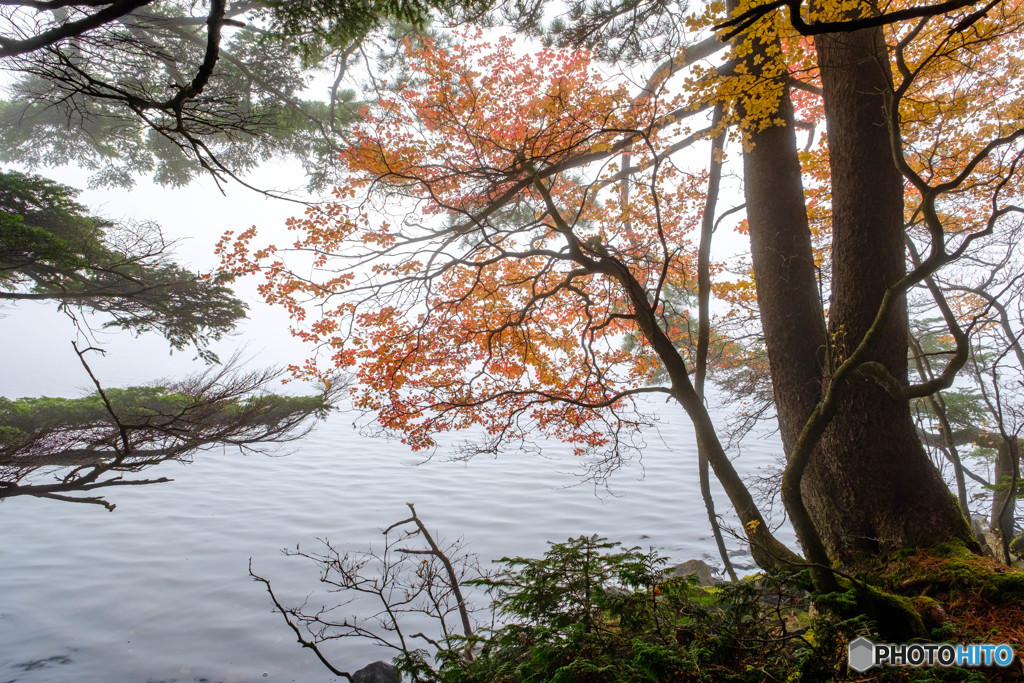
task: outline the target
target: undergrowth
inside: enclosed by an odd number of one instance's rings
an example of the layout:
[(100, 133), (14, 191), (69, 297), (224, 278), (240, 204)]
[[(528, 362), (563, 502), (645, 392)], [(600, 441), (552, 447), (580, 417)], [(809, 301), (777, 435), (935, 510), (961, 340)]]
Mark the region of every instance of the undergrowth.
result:
[[(423, 652), (406, 652), (395, 661), (399, 669), (416, 680), (452, 683), (602, 682), (633, 681), (724, 681), (728, 682), (860, 680), (885, 681), (954, 681), (1021, 680), (1019, 658), (1009, 670), (876, 667), (860, 675), (847, 668), (847, 644), (859, 636), (884, 643), (885, 626), (854, 609), (864, 593), (864, 585), (829, 595), (814, 594), (807, 573), (750, 576), (738, 582), (699, 587), (694, 577), (665, 577), (666, 557), (595, 537), (580, 537), (553, 545), (542, 558), (504, 558), (497, 573), (475, 581), (493, 598), (494, 625), (430, 658)], [(870, 589), (875, 596), (889, 596), (920, 611), (931, 642), (1009, 642), (1018, 645), (1024, 618), (1024, 605), (1017, 594), (1019, 574), (996, 580), (962, 554), (953, 554), (954, 564), (946, 567), (938, 558), (902, 557), (885, 586)], [(919, 589), (929, 581), (937, 589), (932, 597)], [(1002, 625), (979, 630), (980, 623)], [(902, 588), (902, 597), (885, 592)]]

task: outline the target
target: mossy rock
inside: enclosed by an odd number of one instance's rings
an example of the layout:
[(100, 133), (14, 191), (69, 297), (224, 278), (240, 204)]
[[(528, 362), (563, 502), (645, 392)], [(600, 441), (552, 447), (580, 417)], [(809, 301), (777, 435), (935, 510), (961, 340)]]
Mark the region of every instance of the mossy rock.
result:
[(1010, 549), (1019, 555), (1024, 556), (1024, 534), (1022, 534), (1015, 538), (1010, 544)]
[(865, 586), (857, 590), (859, 600), (866, 614), (875, 621), (880, 634), (892, 640), (908, 640), (914, 638), (924, 638), (928, 636), (928, 632), (920, 615), (911, 601), (904, 597), (883, 591), (872, 586)]
[(1024, 533), (1013, 540), (1010, 544), (1010, 553), (1013, 567), (1019, 569), (1024, 569)]
[(1009, 570), (1003, 573), (994, 574), (991, 578), (986, 597), (999, 604), (1010, 603), (1024, 603), (1024, 571), (1016, 570)]
[(922, 619), (926, 627), (932, 631), (947, 624), (949, 620), (949, 616), (944, 606), (939, 601), (927, 596), (917, 596), (910, 599), (911, 603)]

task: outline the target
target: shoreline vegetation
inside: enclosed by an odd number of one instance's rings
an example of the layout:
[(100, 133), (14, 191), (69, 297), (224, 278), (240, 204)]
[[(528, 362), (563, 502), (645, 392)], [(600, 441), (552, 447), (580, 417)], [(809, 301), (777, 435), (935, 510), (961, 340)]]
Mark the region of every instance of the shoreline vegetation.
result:
[[(300, 608), (282, 605), (269, 580), (250, 569), (303, 647), (310, 648), (333, 674), (355, 681), (370, 680), (338, 668), (331, 658), (338, 640), (363, 638), (394, 651), (393, 666), (382, 679), (463, 683), (675, 681), (1024, 681), (1024, 572), (976, 554), (956, 541), (925, 549), (907, 549), (870, 560), (857, 575), (840, 575), (840, 591), (817, 592), (809, 572), (755, 573), (734, 581), (710, 582), (692, 561), (673, 568), (655, 549), (628, 548), (598, 536), (581, 536), (553, 544), (541, 558), (503, 557), (488, 570), (461, 544), (435, 540), (410, 503), (411, 516), (386, 528), (382, 552), (341, 551), (325, 539), (319, 551), (285, 550), (285, 554), (314, 562), (331, 601), (322, 607), (311, 594)], [(880, 667), (859, 673), (847, 666), (848, 645), (858, 637), (879, 643), (1011, 644), (1016, 656), (1008, 667)], [(489, 607), (473, 607), (485, 595)]]

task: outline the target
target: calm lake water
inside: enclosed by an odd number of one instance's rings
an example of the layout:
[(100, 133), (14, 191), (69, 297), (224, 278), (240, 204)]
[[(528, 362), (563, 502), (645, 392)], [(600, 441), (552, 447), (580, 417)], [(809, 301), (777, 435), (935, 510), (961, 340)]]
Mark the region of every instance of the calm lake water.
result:
[[(720, 566), (699, 494), (692, 434), (680, 410), (664, 405), (660, 433), (649, 433), (642, 463), (633, 462), (610, 478), (608, 490), (578, 483), (576, 463), (556, 445), (545, 458), (516, 453), (465, 463), (445, 460), (443, 453), (424, 463), (400, 444), (364, 437), (352, 428), (352, 414), (336, 414), (282, 457), (216, 452), (200, 454), (193, 465), (165, 464), (155, 474), (173, 477), (174, 483), (106, 490), (118, 509), (110, 513), (96, 506), (21, 498), (0, 503), (0, 682), (334, 681), (313, 655), (299, 646), (279, 615), (273, 614), (265, 589), (246, 574), (250, 557), (256, 572), (271, 579), (285, 604), (297, 604), (318, 588), (315, 569), (302, 559), (282, 557), (282, 547), (316, 549), (316, 538), (327, 537), (338, 547), (360, 550), (380, 541), (380, 528), (405, 517), (409, 500), (436, 535), (453, 539), (461, 536), (482, 560), (543, 553), (546, 542), (594, 532), (631, 545), (654, 546), (677, 562), (699, 557)], [(391, 654), (362, 642), (347, 641), (327, 649), (337, 666), (350, 671)], [(779, 444), (768, 437), (748, 442), (737, 464), (748, 474), (773, 464)], [(724, 496), (718, 495), (720, 512), (727, 512)]]
[[(643, 463), (633, 462), (610, 478), (608, 491), (578, 481), (579, 466), (557, 445), (546, 449), (547, 459), (516, 453), (466, 463), (446, 461), (444, 451), (426, 464), (400, 444), (359, 436), (351, 414), (336, 414), (283, 457), (242, 456), (234, 452), (199, 453), (193, 465), (166, 464), (147, 474), (174, 478), (172, 483), (104, 490), (117, 509), (112, 513), (96, 506), (22, 498), (0, 502), (0, 682), (180, 682), (333, 681), (312, 654), (300, 647), (260, 585), (247, 576), (250, 557), (256, 572), (272, 580), (281, 600), (293, 606), (318, 589), (316, 569), (299, 559), (282, 557), (281, 547), (317, 549), (316, 538), (329, 538), (337, 547), (361, 550), (382, 540), (378, 529), (405, 518), (409, 500), (438, 537), (461, 538), (484, 562), (508, 555), (540, 555), (548, 542), (594, 532), (631, 545), (654, 546), (677, 562), (699, 557), (720, 565), (699, 493), (693, 433), (680, 409), (660, 403), (661, 433), (647, 433)], [(296, 206), (235, 193), (225, 199), (210, 181), (170, 193), (144, 184), (132, 191), (88, 191), (80, 199), (106, 216), (159, 220), (170, 238), (191, 238), (177, 245), (178, 258), (200, 270), (214, 267), (213, 244), (224, 229), (242, 230), (254, 223), (285, 236), (284, 219), (299, 212)], [(51, 302), (0, 308), (4, 333), (0, 337), (0, 396), (79, 396), (93, 388), (69, 345), (77, 333)], [(106, 387), (136, 384), (197, 370), (188, 353), (169, 356), (166, 341), (151, 333), (138, 338), (122, 333), (81, 339), (110, 351), (107, 358), (93, 357), (90, 363)], [(260, 303), (251, 279), (235, 285), (251, 309), (237, 336), (217, 344), (222, 359), (241, 347), (252, 365), (296, 362), (308, 351), (288, 335), (288, 315)], [(352, 670), (392, 654), (362, 642), (348, 641), (327, 650), (338, 668)], [(771, 436), (747, 441), (736, 466), (747, 475), (774, 464), (781, 445)], [(253, 184), (269, 187), (282, 178), (301, 178), (301, 170), (275, 166)], [(83, 179), (67, 171), (50, 175), (63, 182), (84, 187)], [(719, 513), (729, 513), (724, 496), (718, 493)]]

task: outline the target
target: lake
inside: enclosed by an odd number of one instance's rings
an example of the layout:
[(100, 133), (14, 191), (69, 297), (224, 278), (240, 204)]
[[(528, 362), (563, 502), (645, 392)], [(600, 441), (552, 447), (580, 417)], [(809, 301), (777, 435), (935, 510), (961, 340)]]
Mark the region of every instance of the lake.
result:
[[(677, 562), (698, 557), (720, 566), (698, 488), (693, 434), (682, 412), (673, 405), (658, 405), (662, 426), (648, 435), (642, 462), (632, 462), (611, 476), (607, 489), (578, 481), (578, 464), (557, 444), (545, 449), (546, 458), (516, 452), (464, 462), (446, 460), (443, 451), (427, 462), (398, 443), (363, 436), (353, 429), (353, 414), (339, 412), (281, 457), (217, 451), (199, 454), (192, 465), (165, 464), (149, 472), (174, 478), (173, 483), (105, 490), (118, 509), (110, 513), (97, 506), (22, 498), (0, 502), (0, 682), (222, 682), (335, 680), (309, 651), (299, 646), (279, 614), (273, 614), (264, 587), (247, 576), (250, 557), (256, 572), (270, 579), (284, 604), (295, 605), (319, 588), (314, 567), (300, 558), (282, 557), (281, 547), (317, 550), (317, 538), (327, 537), (339, 548), (361, 550), (381, 539), (379, 529), (407, 516), (406, 501), (414, 502), (421, 517), (438, 537), (461, 538), (482, 560), (543, 553), (547, 542), (594, 532), (630, 545), (653, 546)], [(391, 653), (351, 639), (325, 649), (337, 667), (351, 671)], [(747, 475), (773, 465), (781, 447), (774, 436), (747, 440), (736, 466)], [(717, 497), (720, 514), (730, 512), (719, 489)], [(749, 558), (739, 555), (736, 562), (749, 565)]]
[[(165, 464), (148, 474), (174, 478), (172, 483), (104, 490), (117, 509), (110, 513), (97, 506), (22, 498), (0, 503), (0, 683), (105, 681), (112, 683), (333, 681), (312, 653), (300, 647), (279, 614), (274, 614), (264, 588), (247, 575), (250, 556), (256, 573), (271, 579), (284, 604), (296, 605), (318, 588), (316, 569), (299, 559), (282, 557), (281, 547), (316, 550), (316, 538), (329, 538), (337, 547), (361, 550), (382, 540), (378, 529), (406, 517), (408, 500), (438, 537), (461, 538), (483, 560), (544, 553), (546, 542), (594, 532), (631, 545), (654, 546), (677, 562), (700, 557), (720, 566), (698, 487), (694, 438), (687, 419), (675, 405), (657, 403), (661, 433), (648, 433), (642, 464), (635, 461), (611, 476), (607, 490), (578, 482), (578, 464), (559, 446), (546, 447), (546, 459), (515, 452), (465, 463), (446, 460), (444, 451), (427, 463), (398, 443), (363, 437), (352, 426), (353, 414), (337, 413), (283, 457), (243, 456), (233, 452), (200, 453), (192, 465)], [(212, 246), (223, 228), (280, 224), (297, 209), (267, 202), (219, 198), (215, 187), (190, 186), (186, 203), (179, 194), (142, 187), (130, 193), (89, 191), (82, 200), (94, 207), (108, 201), (127, 216), (159, 218), (171, 237), (194, 237), (178, 249), (196, 268), (212, 267)], [(77, 396), (93, 389), (70, 346), (76, 331), (52, 304), (23, 303), (2, 311), (5, 334), (0, 336), (0, 357), (5, 358), (0, 394), (10, 397), (49, 395)], [(188, 353), (169, 356), (166, 342), (157, 335), (95, 334), (109, 355), (89, 362), (105, 386), (136, 384), (197, 370)], [(252, 310), (237, 334), (216, 347), (223, 359), (241, 346), (253, 365), (301, 361), (307, 350), (289, 336), (287, 314), (259, 303), (252, 279), (236, 285)], [(746, 442), (736, 468), (749, 475), (774, 465), (781, 448), (776, 436), (763, 434)], [(336, 666), (350, 671), (392, 655), (365, 643), (347, 641), (327, 650)], [(729, 513), (724, 497), (716, 487), (719, 513)]]

